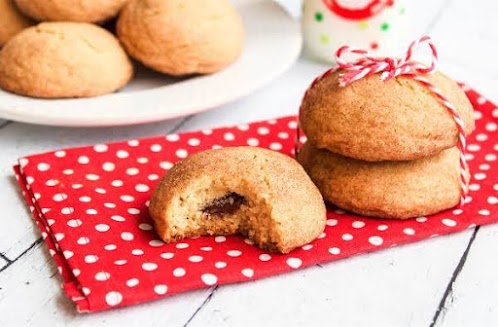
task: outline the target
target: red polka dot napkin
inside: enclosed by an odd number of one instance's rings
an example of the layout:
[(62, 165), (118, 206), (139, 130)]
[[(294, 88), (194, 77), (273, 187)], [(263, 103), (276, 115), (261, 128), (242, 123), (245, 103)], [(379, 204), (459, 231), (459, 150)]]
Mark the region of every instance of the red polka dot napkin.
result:
[(247, 145), (264, 147), (292, 155), (293, 140), (296, 130), (296, 116), (233, 127), (100, 145), (62, 150), (21, 158), (15, 169), (19, 182), (44, 239), (63, 279), (63, 289), (74, 302), (80, 312), (91, 312), (148, 301), (198, 288), (257, 279), (321, 263), (467, 229), (474, 226), (498, 221), (498, 139), (498, 109), (474, 91), (466, 90), (476, 109), (477, 130), (468, 140), (468, 158), (473, 177), (467, 204), (462, 208), (456, 208), (432, 216), (403, 221), (394, 221), (364, 218), (335, 209), (329, 209), (326, 229), (319, 239), (286, 255), (267, 253), (253, 246), (250, 241), (238, 236), (203, 237), (185, 240), (174, 244), (164, 244), (155, 234), (147, 209), (149, 195), (159, 179), (175, 162), (201, 150), (226, 146)]

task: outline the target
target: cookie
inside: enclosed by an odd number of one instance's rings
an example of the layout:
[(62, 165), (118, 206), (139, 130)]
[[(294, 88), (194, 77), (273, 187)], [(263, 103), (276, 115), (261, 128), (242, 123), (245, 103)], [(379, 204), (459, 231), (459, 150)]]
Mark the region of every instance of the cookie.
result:
[(385, 218), (401, 219), (429, 215), (451, 208), (457, 205), (460, 199), (459, 150), (454, 147), (443, 151), (436, 155), (416, 160), (393, 162), (367, 162), (341, 156), (322, 149), (315, 148), (307, 142), (298, 154), (298, 159), (320, 190), (325, 200), (347, 210), (361, 215)]
[(100, 23), (116, 16), (127, 0), (42, 0), (14, 0), (21, 11), (26, 15), (38, 21), (64, 21), (79, 22)]
[(167, 1), (159, 0), (130, 0), (120, 14), (117, 25), (117, 35), (131, 56), (145, 65), (157, 71), (172, 75), (204, 74), (217, 72), (234, 62), (240, 55), (243, 49), (244, 33), (242, 19), (229, 0), (171, 0)]
[[(348, 157), (369, 161), (388, 161), (411, 160), (432, 155), (457, 144), (458, 132), (455, 122), (447, 110), (431, 93), (428, 88), (416, 81), (403, 76), (381, 82), (379, 74), (366, 77), (345, 87), (339, 87), (338, 77), (340, 72), (335, 72), (320, 80), (309, 92), (303, 101), (300, 116), (300, 123), (310, 142), (315, 146)], [(435, 73), (425, 77), (436, 85), (458, 110), (464, 123), (466, 133), (470, 134), (475, 128), (472, 105), (464, 93), (456, 83), (441, 73)]]
[(291, 158), (279, 153), (259, 148), (247, 147), (235, 147), (202, 152), (191, 156), (177, 164), (167, 173), (155, 189), (151, 199), (149, 209), (159, 236), (168, 243), (191, 237), (203, 235), (222, 235), (241, 234), (249, 238), (262, 249), (286, 253), (317, 238), (324, 230), (326, 218), (326, 209), (319, 191), (299, 164)]
[(0, 87), (8, 91), (22, 95), (43, 98), (57, 98), (90, 97), (113, 92), (124, 86), (131, 79), (133, 72), (132, 64), (116, 38), (110, 33), (104, 29), (95, 25), (84, 23), (53, 22), (40, 24), (24, 30), (9, 41), (0, 52)]
[(19, 32), (33, 24), (30, 19), (22, 15), (14, 4), (12, 0), (0, 0), (0, 48), (13, 36)]

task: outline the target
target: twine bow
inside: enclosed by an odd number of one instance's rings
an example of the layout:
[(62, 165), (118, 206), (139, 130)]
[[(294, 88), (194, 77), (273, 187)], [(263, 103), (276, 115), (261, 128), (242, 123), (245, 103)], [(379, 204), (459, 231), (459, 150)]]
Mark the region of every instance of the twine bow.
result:
[[(424, 36), (419, 39), (412, 42), (409, 46), (404, 57), (400, 58), (384, 57), (374, 57), (369, 54), (367, 50), (352, 48), (348, 46), (344, 46), (337, 50), (336, 55), (336, 60), (339, 67), (330, 69), (315, 79), (305, 94), (304, 99), (309, 94), (309, 90), (315, 86), (320, 80), (339, 69), (341, 70), (339, 77), (339, 84), (342, 88), (369, 75), (380, 74), (380, 80), (385, 81), (400, 76), (413, 79), (417, 81), (429, 89), (432, 93), (451, 115), (457, 127), (458, 133), (458, 141), (457, 146), (460, 152), (460, 205), (464, 204), (468, 192), (467, 185), (467, 170), (468, 164), (465, 156), (466, 146), (466, 142), (464, 125), (459, 113), (451, 102), (445, 96), (442, 91), (428, 80), (425, 75), (432, 73), (437, 69), (438, 57), (437, 51), (429, 36)], [(425, 64), (413, 59), (415, 53), (420, 47), (425, 45), (430, 49), (431, 56), (430, 64)], [(355, 55), (356, 59), (349, 61), (342, 58), (347, 55)]]

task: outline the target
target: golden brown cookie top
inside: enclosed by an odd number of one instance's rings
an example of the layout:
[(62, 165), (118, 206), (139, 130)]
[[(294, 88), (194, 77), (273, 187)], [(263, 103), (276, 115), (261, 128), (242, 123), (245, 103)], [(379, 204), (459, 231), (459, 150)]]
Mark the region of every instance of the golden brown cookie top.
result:
[[(402, 76), (381, 82), (379, 74), (368, 76), (345, 87), (340, 87), (338, 79), (340, 71), (331, 74), (319, 81), (309, 92), (303, 102), (300, 114), (300, 123), (309, 140), (314, 146), (326, 149), (344, 156), (370, 161), (393, 160), (410, 160), (434, 154), (457, 144), (458, 130), (452, 117), (448, 111), (431, 93), (428, 88), (416, 81)], [(429, 81), (436, 85), (458, 110), (464, 123), (466, 133), (470, 134), (475, 128), (472, 106), (464, 93), (455, 82), (442, 73), (436, 73), (426, 76)]]
[(14, 5), (13, 0), (0, 0), (0, 48), (13, 36), (22, 30), (32, 25), (33, 23), (30, 19), (21, 14), (16, 6)]
[(60, 21), (83, 22), (98, 23), (103, 22), (117, 15), (120, 10), (127, 0), (14, 0), (21, 11), (28, 16), (38, 21)]
[(115, 91), (126, 84), (132, 76), (133, 68), (126, 54), (115, 37), (105, 29), (92, 24), (85, 23), (51, 22), (37, 25), (23, 31), (10, 40), (0, 53), (0, 87), (12, 92), (30, 96), (46, 98), (95, 96)]
[(229, 0), (171, 0), (167, 1), (159, 0), (131, 0), (125, 6), (120, 14), (117, 26), (117, 32), (118, 36), (130, 55), (152, 69), (172, 75), (184, 75), (198, 73), (210, 73), (215, 72), (229, 65), (238, 58), (243, 48), (244, 34), (242, 19)]

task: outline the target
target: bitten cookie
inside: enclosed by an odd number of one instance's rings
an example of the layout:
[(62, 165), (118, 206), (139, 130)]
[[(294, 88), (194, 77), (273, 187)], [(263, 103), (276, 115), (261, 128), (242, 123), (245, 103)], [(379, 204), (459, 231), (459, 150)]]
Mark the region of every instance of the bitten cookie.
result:
[(318, 149), (306, 143), (298, 154), (298, 159), (319, 189), (325, 199), (341, 208), (366, 216), (402, 219), (433, 214), (457, 205), (460, 199), (459, 150), (453, 147), (433, 156), (411, 161), (386, 162), (367, 162), (341, 156), (324, 150)]
[(98, 23), (103, 22), (117, 15), (120, 10), (127, 0), (42, 0), (14, 0), (21, 11), (28, 16), (38, 21), (62, 21), (81, 22)]
[(133, 72), (132, 64), (116, 38), (106, 30), (95, 25), (83, 23), (52, 22), (54, 23), (43, 23), (25, 30), (18, 34), (8, 42), (0, 52), (0, 87), (11, 92), (32, 97), (51, 98), (90, 97), (113, 92), (121, 88), (131, 79)]
[(167, 1), (159, 0), (130, 0), (120, 14), (117, 25), (117, 35), (130, 55), (147, 66), (160, 72), (172, 75), (185, 75), (198, 73), (203, 74), (217, 72), (234, 62), (241, 55), (244, 39), (242, 19), (229, 0), (171, 0)]
[(12, 0), (0, 0), (0, 48), (13, 36), (19, 32), (33, 24), (28, 18), (22, 15), (14, 4)]
[[(457, 144), (458, 133), (455, 122), (447, 110), (430, 92), (427, 88), (416, 81), (402, 76), (385, 81), (381, 81), (378, 74), (366, 77), (345, 87), (339, 87), (338, 76), (340, 72), (335, 72), (320, 80), (309, 92), (303, 102), (300, 117), (300, 123), (310, 142), (315, 146), (348, 157), (369, 161), (392, 160), (390, 161), (411, 160), (432, 155)], [(462, 118), (466, 133), (470, 134), (475, 128), (472, 105), (464, 93), (456, 83), (441, 73), (425, 76), (439, 88), (457, 109)]]
[(300, 165), (291, 158), (279, 153), (259, 148), (247, 147), (235, 147), (202, 152), (191, 156), (177, 164), (166, 174), (154, 191), (149, 208), (159, 236), (167, 243), (190, 237), (204, 235), (227, 235), (239, 233), (246, 236), (262, 249), (286, 253), (317, 238), (324, 230), (326, 218), (326, 209), (320, 193)]

